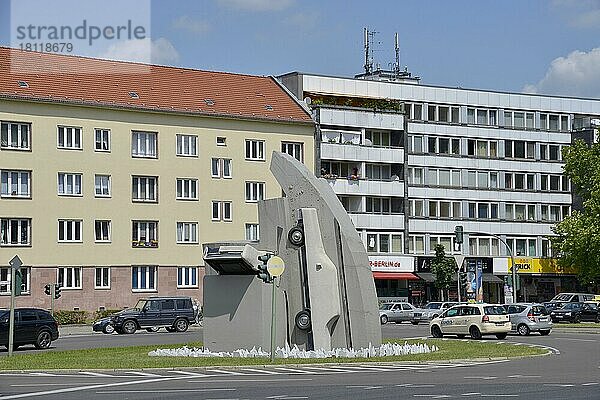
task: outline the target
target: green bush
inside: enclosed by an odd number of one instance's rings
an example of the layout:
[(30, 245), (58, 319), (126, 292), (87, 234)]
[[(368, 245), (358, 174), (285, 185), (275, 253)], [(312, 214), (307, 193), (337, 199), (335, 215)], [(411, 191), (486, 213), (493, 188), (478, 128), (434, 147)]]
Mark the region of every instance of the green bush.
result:
[(103, 311), (96, 311), (94, 314), (94, 321), (97, 320), (104, 318), (113, 314), (117, 312), (121, 311), (121, 309), (107, 309)]
[(54, 316), (60, 325), (77, 324), (86, 324), (89, 316), (89, 313), (85, 311), (77, 311), (59, 310), (54, 312)]

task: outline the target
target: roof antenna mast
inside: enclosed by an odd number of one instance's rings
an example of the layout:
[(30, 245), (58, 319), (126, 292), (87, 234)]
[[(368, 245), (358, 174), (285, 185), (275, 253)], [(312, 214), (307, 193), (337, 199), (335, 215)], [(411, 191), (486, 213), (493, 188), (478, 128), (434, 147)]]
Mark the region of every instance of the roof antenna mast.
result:
[(365, 61), (364, 68), (366, 74), (372, 74), (373, 70), (373, 53), (372, 42), (375, 32), (370, 32), (366, 26), (364, 29), (364, 41)]
[(398, 34), (396, 31), (395, 36), (395, 58), (394, 73), (397, 78), (400, 74), (400, 58)]

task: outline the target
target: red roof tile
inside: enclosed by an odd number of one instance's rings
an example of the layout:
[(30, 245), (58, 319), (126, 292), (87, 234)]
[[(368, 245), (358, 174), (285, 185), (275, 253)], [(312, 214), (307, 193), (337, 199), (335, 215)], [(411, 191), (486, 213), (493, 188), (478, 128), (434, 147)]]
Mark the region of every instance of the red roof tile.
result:
[[(9, 98), (82, 104), (96, 106), (125, 108), (242, 118), (303, 122), (313, 123), (311, 117), (279, 84), (274, 78), (219, 72), (215, 72), (82, 57), (23, 51), (0, 46), (0, 98)], [(27, 82), (28, 87), (20, 87), (19, 81)], [(132, 98), (129, 92), (135, 92), (140, 98)]]

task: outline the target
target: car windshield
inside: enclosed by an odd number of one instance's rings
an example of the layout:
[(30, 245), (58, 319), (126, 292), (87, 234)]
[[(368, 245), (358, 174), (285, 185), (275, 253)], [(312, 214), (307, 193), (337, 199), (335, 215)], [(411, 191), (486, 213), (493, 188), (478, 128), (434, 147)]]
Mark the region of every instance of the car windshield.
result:
[(390, 310), (393, 305), (392, 303), (384, 303), (386, 304), (382, 304), (379, 309), (382, 310)]
[(147, 300), (141, 299), (139, 299), (134, 308), (134, 309), (139, 310), (143, 310), (143, 309), (147, 302)]
[(441, 307), (441, 303), (427, 303), (424, 308), (427, 309), (440, 309)]
[(577, 303), (565, 303), (561, 308), (561, 309), (568, 310), (576, 309), (580, 308), (580, 305)]
[(507, 313), (505, 308), (501, 306), (488, 306), (484, 307), (484, 313), (487, 315), (504, 315)]

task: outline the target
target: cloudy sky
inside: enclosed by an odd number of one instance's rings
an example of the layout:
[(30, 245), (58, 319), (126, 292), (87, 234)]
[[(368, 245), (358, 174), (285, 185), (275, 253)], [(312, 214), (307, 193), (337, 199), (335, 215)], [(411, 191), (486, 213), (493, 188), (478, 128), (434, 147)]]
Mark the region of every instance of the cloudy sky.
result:
[(350, 0), (132, 0), (76, 1), (12, 0), (0, 0), (0, 44), (16, 47), (15, 30), (18, 25), (51, 23), (78, 24), (84, 18), (99, 25), (117, 23), (115, 15), (138, 22), (146, 20), (150, 36), (142, 40), (99, 41), (89, 48), (76, 48), (77, 54), (143, 61), (202, 69), (265, 75), (276, 75), (296, 70), (320, 74), (350, 76), (363, 71), (363, 26), (376, 31), (374, 59), (385, 69), (393, 59), (393, 34), (399, 32), (402, 63), (425, 84), (517, 92), (528, 92), (600, 98), (600, 0), (380, 0), (375, 2)]

